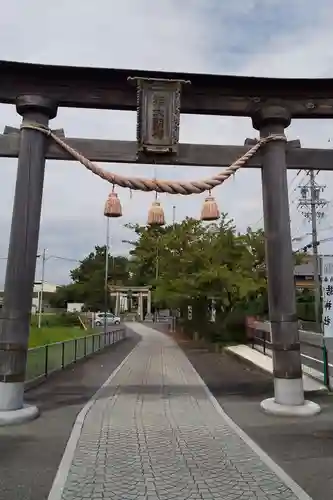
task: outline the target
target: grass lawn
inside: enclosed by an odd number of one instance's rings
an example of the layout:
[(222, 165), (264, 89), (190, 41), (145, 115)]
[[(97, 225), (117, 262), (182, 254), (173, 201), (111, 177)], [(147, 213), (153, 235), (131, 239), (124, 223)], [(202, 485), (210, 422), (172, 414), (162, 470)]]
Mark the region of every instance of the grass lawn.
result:
[[(83, 357), (103, 348), (106, 342), (112, 342), (112, 337), (107, 339), (102, 335), (93, 336), (94, 331), (91, 329), (84, 330), (78, 326), (57, 326), (53, 320), (52, 324), (46, 325), (39, 329), (34, 323), (30, 328), (29, 347), (27, 361), (27, 367), (26, 380), (31, 380), (35, 378), (60, 369)], [(80, 339), (75, 342), (74, 339)]]
[(89, 329), (86, 331), (78, 327), (65, 327), (61, 326), (43, 327), (39, 329), (35, 326), (31, 326), (30, 331), (29, 344), (29, 348), (36, 347), (72, 339), (79, 337), (87, 336), (93, 332)]
[[(62, 367), (62, 363), (66, 366), (74, 361), (75, 355), (78, 360), (83, 357), (85, 352), (89, 354), (95, 350), (98, 345), (97, 340), (94, 344), (92, 335), (93, 331), (89, 330), (86, 331), (78, 327), (50, 326), (46, 326), (39, 329), (35, 326), (31, 326), (30, 332), (28, 358), (27, 359), (27, 372), (26, 379), (30, 380), (46, 373), (46, 366), (49, 373)], [(63, 345), (59, 342), (90, 336), (85, 342), (84, 339), (78, 341), (75, 347), (75, 342), (67, 342)]]

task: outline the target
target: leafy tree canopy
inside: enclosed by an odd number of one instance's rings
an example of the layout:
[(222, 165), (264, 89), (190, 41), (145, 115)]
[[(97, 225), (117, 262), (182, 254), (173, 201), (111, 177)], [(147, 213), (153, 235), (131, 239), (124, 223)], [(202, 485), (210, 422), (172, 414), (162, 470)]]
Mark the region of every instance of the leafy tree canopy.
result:
[[(80, 262), (79, 266), (70, 272), (70, 276), (72, 281), (69, 285), (60, 287), (50, 301), (52, 306), (62, 308), (66, 307), (68, 302), (80, 302), (84, 303), (86, 308), (94, 311), (103, 310), (105, 303), (105, 272), (106, 246), (96, 246), (93, 252), (92, 252)], [(130, 280), (128, 257), (118, 256), (113, 257), (110, 253), (108, 256), (109, 284), (128, 284)]]
[(249, 229), (245, 235), (237, 234), (233, 224), (224, 213), (217, 224), (205, 224), (200, 221), (188, 218), (181, 223), (160, 228), (153, 228), (128, 225), (138, 235), (138, 240), (133, 243), (131, 266), (134, 280), (139, 284), (150, 284), (154, 286), (154, 302), (171, 307), (180, 307), (191, 299), (202, 300), (213, 298), (220, 302), (225, 311), (231, 310), (236, 304), (243, 301), (250, 296), (265, 290), (266, 282), (262, 267), (264, 263), (264, 239), (262, 231), (253, 232)]
[[(140, 286), (145, 285), (153, 285), (153, 301), (156, 306), (182, 309), (190, 303), (203, 304), (205, 311), (213, 298), (218, 306), (218, 311), (225, 317), (238, 308), (246, 309), (251, 304), (261, 303), (261, 307), (267, 307), (266, 292), (265, 239), (263, 229), (255, 231), (249, 227), (244, 234), (237, 233), (233, 221), (228, 218), (224, 213), (217, 223), (208, 224), (188, 217), (180, 223), (158, 227), (131, 225), (125, 226), (133, 231), (135, 237), (129, 242), (132, 246), (129, 257), (113, 257), (109, 254), (109, 284)], [(60, 288), (53, 301), (62, 308), (68, 301), (84, 302), (87, 308), (95, 310), (104, 308), (105, 247), (96, 246), (93, 252), (81, 261), (79, 266), (70, 273), (72, 284)], [(295, 263), (300, 263), (302, 256), (296, 256)]]

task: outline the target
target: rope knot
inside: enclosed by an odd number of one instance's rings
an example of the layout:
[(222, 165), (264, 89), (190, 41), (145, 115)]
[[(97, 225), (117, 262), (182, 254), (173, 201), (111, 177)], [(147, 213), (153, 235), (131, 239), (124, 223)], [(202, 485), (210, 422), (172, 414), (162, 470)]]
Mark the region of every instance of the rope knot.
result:
[(280, 141), (287, 142), (287, 137), (283, 134), (271, 134), (266, 137), (261, 139), (259, 142), (263, 143), (261, 144), (273, 141)]
[(32, 123), (34, 122), (29, 123), (25, 123), (23, 122), (20, 127), (20, 129), (28, 129), (42, 132), (44, 134), (49, 137), (52, 137), (52, 130), (48, 127), (44, 125), (37, 123)]

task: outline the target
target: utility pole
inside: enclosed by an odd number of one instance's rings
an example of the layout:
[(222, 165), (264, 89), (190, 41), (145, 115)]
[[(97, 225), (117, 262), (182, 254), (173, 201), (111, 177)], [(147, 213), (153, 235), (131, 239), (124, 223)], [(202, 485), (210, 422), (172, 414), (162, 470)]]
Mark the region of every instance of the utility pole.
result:
[(320, 264), (318, 250), (317, 219), (322, 219), (325, 214), (323, 210), (328, 202), (324, 199), (322, 199), (320, 195), (324, 190), (326, 186), (317, 184), (315, 177), (316, 175), (312, 169), (308, 174), (309, 176), (309, 180), (306, 184), (299, 186), (300, 188), (301, 196), (298, 203), (298, 207), (302, 210), (302, 215), (311, 222), (312, 230), (311, 229), (313, 256), (313, 265), (315, 289), (315, 320), (319, 331), (321, 331), (321, 319), (320, 315), (321, 307), (321, 295), (320, 272)]
[(109, 296), (108, 286), (109, 264), (109, 258), (110, 236), (109, 217), (106, 217), (106, 233), (105, 256), (105, 268), (104, 291), (104, 310), (105, 314), (104, 321), (104, 332), (106, 335), (107, 327), (107, 320), (106, 313), (108, 312), (109, 306)]
[(41, 328), (42, 320), (43, 300), (44, 285), (45, 275), (46, 252), (46, 251), (45, 247), (43, 250), (42, 257), (42, 270), (41, 283), (41, 287), (39, 295), (38, 320), (38, 326), (39, 330)]
[(155, 272), (155, 279), (157, 282), (159, 275), (159, 248), (157, 243), (156, 250), (156, 255)]
[[(317, 230), (317, 201), (320, 202), (320, 189), (316, 188), (315, 177), (313, 170), (310, 170), (310, 181), (311, 203), (311, 213), (312, 233), (313, 255), (313, 267), (314, 271), (315, 291), (315, 314), (316, 322), (318, 326), (320, 332), (321, 320), (320, 316), (321, 306), (321, 296), (320, 273), (320, 267), (318, 255), (318, 247), (317, 243), (318, 239)], [(319, 217), (325, 214), (322, 212), (318, 212)]]

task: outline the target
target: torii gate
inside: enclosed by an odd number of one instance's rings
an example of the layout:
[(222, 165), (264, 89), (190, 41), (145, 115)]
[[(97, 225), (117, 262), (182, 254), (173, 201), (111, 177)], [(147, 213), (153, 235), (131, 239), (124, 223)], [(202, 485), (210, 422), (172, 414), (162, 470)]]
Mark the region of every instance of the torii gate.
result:
[[(49, 120), (56, 117), (58, 106), (133, 111), (138, 109), (138, 142), (66, 138), (65, 142), (90, 160), (102, 162), (149, 163), (195, 166), (228, 166), (249, 150), (248, 146), (229, 146), (178, 144), (179, 113), (249, 117), (262, 139), (273, 134), (278, 140), (266, 143), (246, 166), (262, 169), (262, 182), (268, 277), (269, 310), (272, 329), (275, 397), (261, 403), (266, 411), (299, 415), (317, 413), (321, 408), (304, 399), (295, 297), (287, 183), (287, 169), (333, 169), (333, 150), (300, 149), (298, 142), (286, 143), (283, 139), (284, 131), (290, 124), (292, 118), (333, 118), (333, 79), (283, 79), (175, 73), (38, 65), (3, 61), (0, 65), (0, 102), (14, 105), (23, 119), (21, 132), (8, 126), (0, 137), (0, 157), (18, 157), (17, 177), (5, 285), (4, 303), (0, 323), (0, 424), (20, 422), (33, 418), (38, 414), (37, 408), (24, 405), (23, 398), (32, 295), (35, 272), (44, 177), (45, 159), (70, 160), (72, 156), (47, 137)], [(138, 76), (147, 83), (136, 88), (127, 80)], [(157, 137), (152, 133), (155, 126), (163, 133)], [(54, 131), (57, 137), (64, 136), (63, 131)], [(29, 128), (30, 123), (37, 124), (39, 128)]]
[[(126, 298), (126, 303), (131, 302), (134, 295), (137, 299), (137, 313), (138, 317), (142, 322), (146, 316), (149, 320), (152, 318), (151, 309), (151, 303), (152, 305), (151, 296), (151, 285), (141, 286), (129, 286), (113, 285), (109, 285), (109, 292), (110, 296), (115, 298), (115, 315), (119, 316), (121, 312), (121, 298)], [(144, 313), (144, 299), (146, 299), (146, 315)]]

